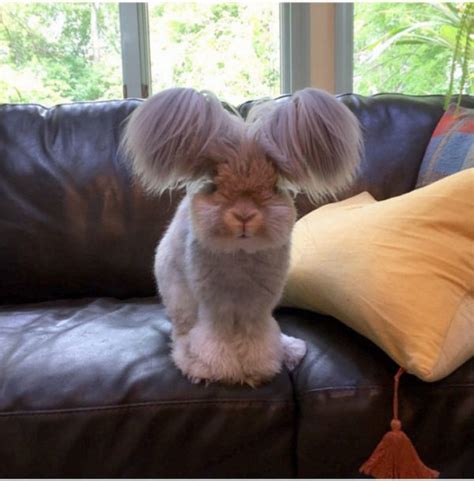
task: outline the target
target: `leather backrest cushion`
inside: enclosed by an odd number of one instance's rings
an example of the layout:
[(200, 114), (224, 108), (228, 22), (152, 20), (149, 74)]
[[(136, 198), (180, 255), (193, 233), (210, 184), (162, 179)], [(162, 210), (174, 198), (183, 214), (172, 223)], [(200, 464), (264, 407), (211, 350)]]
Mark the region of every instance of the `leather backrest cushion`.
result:
[(37, 105), (0, 105), (0, 303), (34, 302), (58, 298), (97, 296), (128, 297), (154, 295), (155, 289), (152, 268), (152, 259), (155, 246), (174, 210), (176, 204), (166, 194), (160, 199), (148, 198), (132, 179), (129, 170), (118, 151), (119, 140), (124, 120), (139, 103), (131, 100), (67, 104), (48, 109)]
[[(422, 159), (433, 132), (443, 113), (444, 96), (421, 96), (415, 97), (393, 94), (382, 94), (369, 97), (350, 95), (341, 96), (341, 100), (354, 112), (360, 121), (364, 135), (365, 155), (362, 164), (359, 178), (355, 186), (346, 193), (344, 198), (366, 190), (370, 192), (376, 200), (382, 200), (403, 194), (414, 189)], [(463, 104), (474, 108), (474, 97), (465, 96)]]
[[(154, 295), (155, 291), (152, 262), (155, 246), (169, 223), (181, 194), (164, 195), (160, 198), (147, 197), (131, 176), (129, 168), (117, 148), (125, 119), (140, 102), (136, 100), (123, 100), (66, 104), (47, 109), (38, 105), (0, 105), (0, 303), (31, 302), (71, 297), (106, 296), (122, 298)], [(423, 154), (432, 132), (442, 113), (442, 97), (407, 97), (399, 95), (381, 95), (370, 97), (347, 95), (340, 97), (358, 116), (363, 127), (366, 148), (360, 176), (354, 187), (343, 197), (368, 189), (377, 200), (403, 193), (413, 188)], [(297, 200), (300, 216), (315, 207), (302, 195)], [(473, 97), (467, 99), (467, 105), (474, 106)]]

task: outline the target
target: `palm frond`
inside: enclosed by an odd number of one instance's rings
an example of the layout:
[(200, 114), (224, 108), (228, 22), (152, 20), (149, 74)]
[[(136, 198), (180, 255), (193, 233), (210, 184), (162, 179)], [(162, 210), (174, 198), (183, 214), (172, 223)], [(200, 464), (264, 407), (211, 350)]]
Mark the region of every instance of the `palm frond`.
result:
[(459, 94), (457, 102), (457, 110), (459, 109), (461, 101), (463, 91), (469, 75), (468, 68), (471, 58), (471, 32), (473, 31), (474, 15), (474, 6), (471, 2), (466, 8), (465, 14), (466, 16), (466, 25), (465, 44), (464, 49), (462, 55), (462, 74), (460, 82)]
[(461, 16), (459, 12), (459, 7), (456, 7), (449, 3), (440, 3), (431, 1), (428, 2), (437, 13), (442, 17), (443, 23), (447, 23), (447, 22), (456, 27), (459, 26), (460, 18)]
[[(453, 94), (456, 65), (461, 63), (462, 67), (461, 88), (459, 93), (458, 102), (459, 103), (468, 74), (467, 70), (467, 66), (469, 59), (469, 53), (471, 49), (471, 40), (470, 36), (473, 26), (474, 4), (470, 3), (464, 7), (461, 17), (459, 28), (457, 33), (455, 47), (452, 58), (449, 85), (444, 105), (445, 111), (448, 108)], [(464, 48), (461, 54), (461, 48), (464, 43)]]

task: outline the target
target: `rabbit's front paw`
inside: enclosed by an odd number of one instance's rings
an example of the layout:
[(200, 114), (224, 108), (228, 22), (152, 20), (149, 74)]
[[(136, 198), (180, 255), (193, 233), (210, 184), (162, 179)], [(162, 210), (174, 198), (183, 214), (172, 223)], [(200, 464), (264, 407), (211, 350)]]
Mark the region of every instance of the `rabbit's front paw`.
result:
[(301, 361), (305, 355), (307, 350), (306, 344), (303, 340), (288, 336), (282, 333), (281, 336), (281, 340), (283, 347), (283, 361), (286, 367), (290, 370), (294, 370), (298, 365)]
[(228, 384), (246, 384), (252, 387), (258, 386), (270, 380), (281, 370), (281, 347), (279, 343), (275, 343), (275, 352), (270, 355), (267, 348), (266, 352), (258, 343), (253, 348), (251, 343), (244, 343), (245, 349), (241, 352), (230, 343), (219, 340), (211, 336), (207, 337), (205, 345), (197, 341), (200, 339), (192, 335), (176, 336), (173, 342), (172, 357), (175, 364), (186, 377), (193, 383), (199, 383), (203, 381), (207, 384), (211, 382), (222, 382)]
[(212, 339), (208, 339), (207, 345), (201, 345), (196, 342), (196, 338), (189, 334), (182, 336), (176, 336), (173, 342), (172, 355), (172, 359), (183, 375), (189, 379), (192, 383), (197, 384), (203, 381), (207, 384), (210, 382), (224, 382), (232, 384), (241, 382), (242, 376), (240, 365), (235, 360), (232, 352), (226, 349), (225, 343), (215, 343)]
[(209, 382), (211, 375), (210, 369), (204, 364), (194, 355), (191, 352), (189, 346), (189, 339), (187, 335), (176, 335), (173, 340), (172, 347), (172, 358), (175, 364), (185, 377), (187, 377), (192, 383), (197, 384), (203, 381)]
[(211, 369), (203, 363), (196, 359), (195, 361), (184, 366), (181, 366), (180, 369), (185, 377), (193, 384), (198, 384), (203, 383), (207, 386), (211, 382), (218, 380), (213, 378), (213, 374)]

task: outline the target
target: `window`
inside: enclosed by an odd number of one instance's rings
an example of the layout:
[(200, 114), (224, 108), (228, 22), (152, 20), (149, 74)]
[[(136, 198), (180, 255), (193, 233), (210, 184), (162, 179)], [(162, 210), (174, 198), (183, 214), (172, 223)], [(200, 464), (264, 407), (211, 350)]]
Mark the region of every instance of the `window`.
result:
[[(253, 97), (276, 96), (280, 91), (279, 5), (275, 3), (223, 3), (219, 4), (181, 3), (120, 4), (119, 3), (13, 3), (0, 5), (0, 102), (35, 102), (49, 105), (69, 101), (122, 98), (125, 84), (127, 96), (145, 96), (150, 92), (173, 86), (187, 86), (214, 91), (220, 97), (232, 103), (238, 103)], [(122, 54), (124, 61), (122, 78)]]
[(149, 7), (150, 51), (153, 92), (157, 92), (167, 87), (176, 86), (185, 86), (210, 90), (235, 105), (251, 98), (280, 95), (280, 66), (279, 5), (275, 3), (225, 3), (219, 4), (193, 3), (189, 4), (150, 2)]
[(0, 8), (0, 102), (32, 102), (50, 104), (79, 100), (120, 98), (122, 93), (120, 38), (118, 10), (118, 4), (100, 3), (1, 3)]
[[(70, 101), (146, 96), (172, 86), (187, 86), (214, 91), (219, 97), (235, 105), (251, 98), (275, 96), (309, 86), (321, 88), (337, 93), (352, 91), (367, 95), (379, 92), (401, 92), (409, 94), (445, 93), (448, 89), (451, 58), (460, 24), (461, 13), (467, 4), (457, 3), (278, 3), (272, 2), (200, 3), (154, 2), (147, 3), (0, 3), (0, 102), (36, 102), (48, 105)], [(461, 78), (462, 69), (459, 65), (455, 71), (455, 79)], [(465, 90), (470, 91), (474, 77), (471, 72), (468, 86)]]
[[(466, 5), (459, 3), (356, 3), (354, 7), (354, 91), (366, 95), (382, 92), (400, 92), (408, 94), (445, 94), (448, 90), (452, 56), (455, 48), (456, 38), (460, 25), (461, 14)], [(461, 77), (461, 66), (457, 66), (456, 78)]]

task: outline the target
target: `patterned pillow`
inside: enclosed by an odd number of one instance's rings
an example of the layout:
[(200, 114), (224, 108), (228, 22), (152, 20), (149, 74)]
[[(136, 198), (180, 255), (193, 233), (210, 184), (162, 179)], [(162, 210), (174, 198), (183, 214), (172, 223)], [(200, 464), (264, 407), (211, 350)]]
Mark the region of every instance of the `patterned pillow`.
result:
[(456, 105), (451, 105), (441, 118), (432, 136), (422, 161), (416, 185), (416, 188), (422, 187), (449, 175), (468, 168), (474, 167), (474, 109), (462, 108), (456, 113)]

